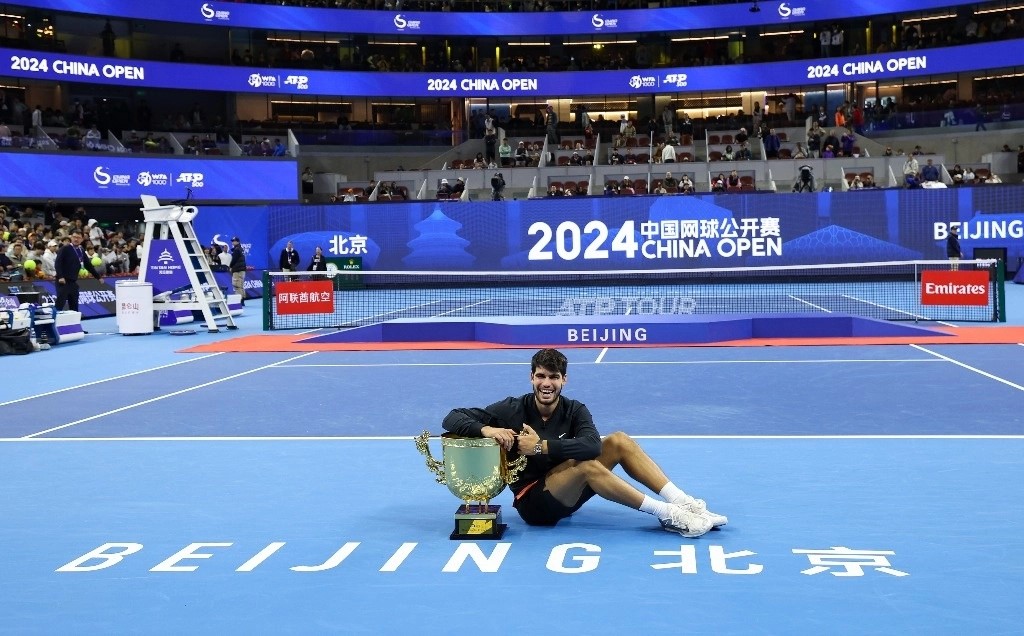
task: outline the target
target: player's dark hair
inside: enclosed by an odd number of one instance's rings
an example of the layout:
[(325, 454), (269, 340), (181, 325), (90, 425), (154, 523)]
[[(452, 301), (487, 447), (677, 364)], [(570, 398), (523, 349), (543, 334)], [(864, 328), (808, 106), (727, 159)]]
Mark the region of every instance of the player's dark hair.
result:
[(531, 359), (531, 373), (535, 372), (538, 367), (543, 367), (547, 369), (556, 371), (564, 377), (567, 373), (568, 360), (559, 350), (549, 348), (538, 351)]

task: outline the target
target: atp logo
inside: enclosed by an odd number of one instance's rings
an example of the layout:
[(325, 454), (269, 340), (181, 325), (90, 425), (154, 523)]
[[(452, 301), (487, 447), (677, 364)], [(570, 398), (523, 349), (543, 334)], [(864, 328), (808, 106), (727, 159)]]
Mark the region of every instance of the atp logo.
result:
[(208, 3), (204, 3), (200, 8), (201, 15), (207, 20), (212, 20), (215, 15), (215, 11)]
[(111, 175), (107, 172), (105, 167), (99, 166), (93, 171), (93, 178), (98, 185), (105, 187), (111, 182)]

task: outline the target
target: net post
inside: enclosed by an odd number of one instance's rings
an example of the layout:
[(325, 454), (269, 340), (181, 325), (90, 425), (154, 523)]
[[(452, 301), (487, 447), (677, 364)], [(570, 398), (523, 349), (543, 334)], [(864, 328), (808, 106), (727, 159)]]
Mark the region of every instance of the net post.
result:
[(995, 298), (995, 314), (994, 319), (998, 322), (1006, 323), (1005, 288), (1005, 269), (1001, 259), (997, 259), (995, 263), (996, 275)]
[(274, 291), (271, 286), (271, 278), (269, 274), (269, 270), (264, 270), (262, 274), (262, 280), (263, 292), (261, 306), (263, 327), (263, 331), (268, 331), (273, 329), (271, 311), (271, 296)]

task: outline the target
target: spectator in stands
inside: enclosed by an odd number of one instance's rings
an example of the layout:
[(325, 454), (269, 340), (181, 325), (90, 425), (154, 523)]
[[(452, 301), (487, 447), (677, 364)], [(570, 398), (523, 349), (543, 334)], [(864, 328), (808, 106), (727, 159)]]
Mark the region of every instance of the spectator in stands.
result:
[(867, 173), (862, 180), (862, 184), (863, 188), (876, 188), (877, 184), (874, 182), (873, 175)]
[(726, 186), (725, 177), (723, 173), (719, 173), (713, 180), (711, 186), (711, 191), (714, 193), (724, 193), (726, 190)]
[(545, 126), (548, 143), (556, 145), (560, 143), (560, 137), (557, 130), (559, 118), (552, 105), (548, 104), (545, 111)]
[(437, 189), (437, 198), (442, 199), (448, 199), (452, 192), (452, 188), (449, 183), (447, 178), (442, 178), (440, 183)]
[(796, 145), (796, 149), (791, 157), (794, 159), (805, 159), (809, 157), (803, 143), (797, 141)]
[(303, 195), (312, 195), (314, 191), (314, 175), (311, 167), (306, 166), (301, 176), (302, 187)]
[(1000, 177), (996, 173), (992, 172), (989, 176), (983, 183), (990, 184), (999, 184), (1003, 183)]
[(555, 184), (551, 184), (547, 196), (550, 197), (560, 197), (564, 196), (564, 192), (559, 186)]
[(502, 167), (510, 167), (512, 160), (512, 149), (507, 136), (502, 141), (498, 149), (498, 154), (500, 161)]
[(617, 194), (616, 185), (614, 182), (606, 182), (604, 189), (604, 196), (613, 196)]
[(883, 156), (888, 157), (894, 156), (893, 148), (889, 145), (888, 144), (883, 152)]
[(727, 145), (722, 155), (722, 160), (727, 161), (732, 161), (736, 159), (735, 153), (732, 145)]
[(939, 171), (938, 167), (934, 165), (933, 160), (934, 159), (928, 158), (925, 165), (921, 169), (921, 177), (924, 182), (939, 182)]
[[(494, 163), (497, 157), (497, 132), (493, 125), (489, 128), (485, 128), (484, 142), (485, 146), (485, 161), (488, 165)], [(492, 121), (494, 119), (489, 117)]]
[(976, 174), (970, 166), (967, 166), (963, 171), (963, 183), (965, 184), (972, 185), (976, 183)]
[(832, 151), (832, 156), (836, 156), (836, 152), (841, 148), (841, 144), (837, 135), (838, 131), (837, 129), (829, 129), (822, 141), (822, 158), (825, 158), (825, 153), (830, 146)]
[(667, 194), (668, 192), (663, 181), (656, 186), (656, 187), (653, 193), (660, 195)]
[(529, 165), (529, 155), (528, 150), (524, 141), (520, 141), (515, 151), (515, 165), (518, 167), (525, 167)]
[(449, 198), (454, 199), (460, 199), (465, 191), (465, 183), (464, 178), (460, 176), (456, 178), (456, 182), (453, 184)]
[(676, 154), (674, 146), (667, 142), (661, 152), (660, 157), (662, 163), (674, 163), (676, 160)]
[(487, 162), (482, 153), (477, 153), (473, 160), (473, 164), (472, 165), (473, 169), (483, 169), (487, 167)]
[(569, 164), (573, 166), (584, 166), (584, 160), (582, 156), (577, 151), (573, 151), (573, 152), (569, 159)]
[(825, 133), (817, 121), (813, 121), (810, 129), (807, 133), (807, 147), (809, 156), (815, 158), (820, 157), (822, 147), (822, 143)]
[(696, 191), (693, 183), (689, 175), (684, 174), (680, 181), (679, 188), (680, 192), (684, 194), (692, 194)]
[(863, 189), (864, 186), (861, 177), (857, 174), (851, 181), (848, 188), (852, 190)]
[(271, 156), (282, 157), (287, 155), (287, 149), (283, 143), (278, 137), (275, 141)]
[(914, 155), (911, 155), (907, 157), (902, 170), (906, 187), (912, 187), (919, 186), (920, 172), (919, 164)]
[(762, 139), (765, 150), (766, 158), (771, 159), (777, 159), (781, 148), (781, 139), (774, 128), (770, 128), (767, 133)]
[(847, 128), (844, 132), (840, 140), (843, 156), (848, 157), (853, 156), (854, 151), (854, 147), (856, 143), (856, 137), (851, 129)]
[(44, 279), (54, 279), (56, 274), (55, 263), (57, 254), (60, 244), (55, 240), (52, 239), (47, 242), (45, 251), (37, 262), (37, 269), (41, 274)]
[(797, 178), (793, 187), (793, 192), (814, 192), (816, 187), (815, 181), (813, 173), (813, 168), (809, 165), (805, 164), (798, 167)]
[(733, 169), (727, 178), (726, 183), (728, 188), (738, 188), (741, 182), (737, 170)]
[(85, 135), (85, 147), (89, 149), (97, 149), (101, 142), (101, 133), (94, 122)]
[(623, 178), (619, 185), (618, 194), (621, 195), (632, 195), (637, 194), (633, 186), (631, 178), (628, 175), (623, 177)]
[(501, 172), (495, 174), (491, 179), (491, 185), (492, 187), (491, 192), (493, 201), (499, 201), (503, 200), (503, 192), (506, 186), (506, 182)]
[(669, 191), (674, 191), (678, 189), (679, 183), (677, 179), (673, 176), (671, 172), (666, 172), (664, 179), (662, 181), (663, 186)]

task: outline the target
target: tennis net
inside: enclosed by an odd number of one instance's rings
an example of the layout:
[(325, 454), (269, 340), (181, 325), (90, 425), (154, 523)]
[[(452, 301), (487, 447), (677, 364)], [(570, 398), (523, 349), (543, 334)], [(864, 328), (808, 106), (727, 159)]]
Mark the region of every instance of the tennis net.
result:
[(399, 319), (529, 316), (565, 316), (681, 314), (767, 314), (796, 313), (845, 314), (894, 321), (1005, 321), (1002, 268), (994, 260), (947, 261), (943, 260), (758, 267), (608, 271), (492, 272), (393, 272), (389, 271), (266, 273), (264, 277), (264, 330), (362, 326)]

